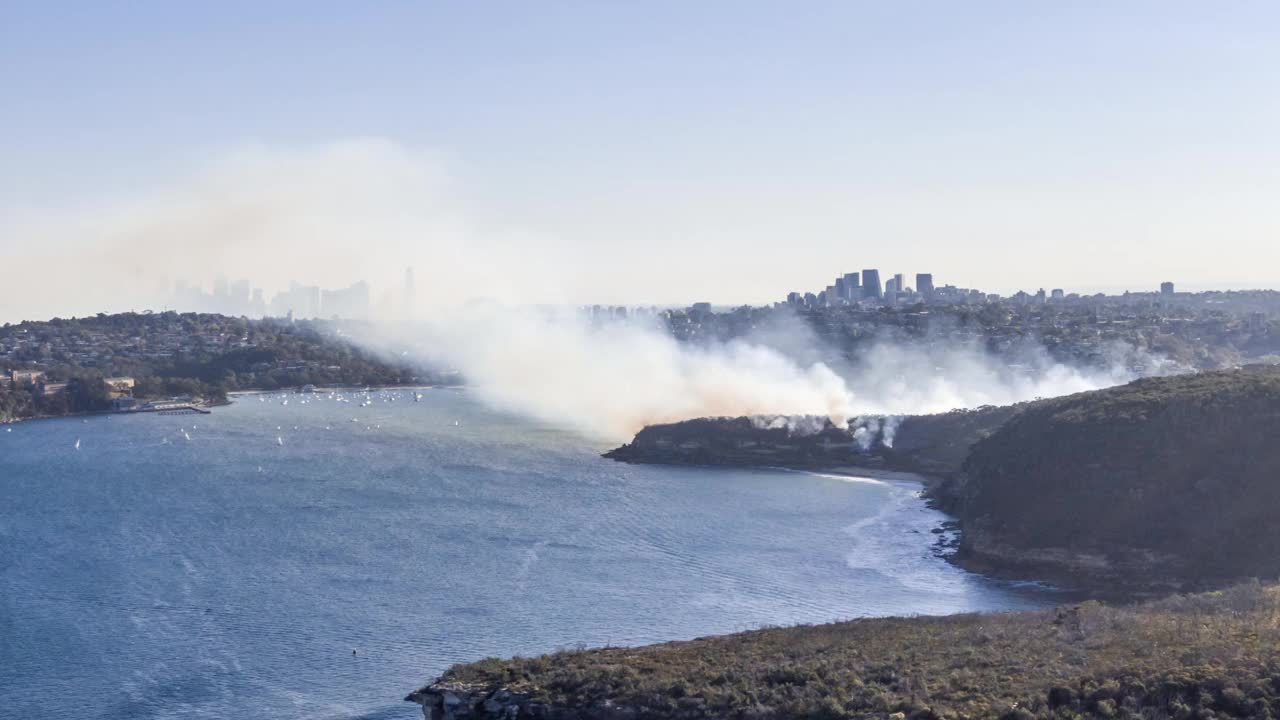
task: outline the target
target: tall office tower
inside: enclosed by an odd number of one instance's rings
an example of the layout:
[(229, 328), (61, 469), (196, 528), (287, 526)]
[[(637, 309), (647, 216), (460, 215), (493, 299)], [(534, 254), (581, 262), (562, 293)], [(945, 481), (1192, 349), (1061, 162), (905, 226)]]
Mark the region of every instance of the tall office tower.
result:
[(836, 278), (834, 286), (835, 290), (835, 296), (839, 301), (843, 301), (847, 300), (848, 294), (847, 284), (845, 278), (842, 276)]
[(1166, 281), (1161, 283), (1160, 287), (1160, 291), (1162, 295), (1170, 296), (1174, 294), (1175, 288), (1174, 283)]
[(931, 298), (934, 291), (933, 278), (931, 273), (917, 273), (916, 278), (916, 289), (926, 300)]
[(895, 292), (903, 292), (906, 290), (904, 274), (898, 273), (893, 276), (895, 284)]
[(891, 277), (884, 282), (884, 295), (887, 299), (893, 297), (898, 291), (897, 278), (895, 277)]
[(851, 302), (855, 302), (862, 297), (861, 291), (860, 276), (858, 272), (847, 273), (842, 277), (845, 281), (845, 286), (846, 294), (845, 299)]
[(863, 297), (874, 298), (878, 298), (882, 297), (882, 290), (878, 269), (864, 269), (861, 274), (862, 286), (862, 293)]

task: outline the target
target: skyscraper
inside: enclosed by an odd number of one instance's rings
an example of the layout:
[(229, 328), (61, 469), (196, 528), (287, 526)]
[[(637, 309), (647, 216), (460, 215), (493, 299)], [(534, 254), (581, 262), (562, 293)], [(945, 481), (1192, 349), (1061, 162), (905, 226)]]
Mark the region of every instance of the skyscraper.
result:
[(931, 273), (917, 273), (916, 278), (916, 290), (927, 300), (931, 298), (934, 291), (933, 278)]
[(1173, 295), (1175, 290), (1175, 287), (1173, 282), (1166, 281), (1161, 283), (1160, 288), (1161, 294), (1166, 296)]
[(863, 297), (874, 298), (878, 298), (882, 297), (882, 289), (878, 269), (864, 269), (861, 274), (862, 286), (862, 293)]
[(893, 276), (895, 292), (905, 292), (906, 288), (905, 283), (905, 278), (903, 273), (898, 273)]
[(855, 302), (862, 297), (860, 279), (859, 273), (854, 272), (844, 274), (846, 295), (845, 299), (851, 302)]

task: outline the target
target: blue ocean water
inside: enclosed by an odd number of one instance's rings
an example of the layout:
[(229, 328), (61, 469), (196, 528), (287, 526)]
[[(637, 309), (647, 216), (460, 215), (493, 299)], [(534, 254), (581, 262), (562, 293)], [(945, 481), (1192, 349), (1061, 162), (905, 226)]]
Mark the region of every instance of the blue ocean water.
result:
[(362, 394), (246, 397), (207, 416), (105, 416), (24, 423), (0, 432), (0, 716), (19, 718), (405, 718), (419, 718), (419, 710), (400, 699), (453, 663), (496, 655), (537, 654), (575, 645), (638, 644), (760, 627), (867, 616), (1017, 609), (1050, 604), (1054, 596), (962, 573), (929, 551), (942, 516), (925, 508), (914, 486), (782, 472), (623, 465), (598, 457), (607, 446), (486, 410), (461, 391), (436, 389), (415, 403), (409, 390)]

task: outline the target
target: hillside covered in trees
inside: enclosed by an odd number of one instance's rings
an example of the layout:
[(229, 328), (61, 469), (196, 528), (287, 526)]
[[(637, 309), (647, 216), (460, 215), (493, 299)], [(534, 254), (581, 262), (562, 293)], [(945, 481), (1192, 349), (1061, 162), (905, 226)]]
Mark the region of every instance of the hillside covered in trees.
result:
[[(11, 324), (0, 327), (0, 369), (5, 373), (0, 385), (0, 422), (22, 418), (106, 410), (112, 405), (101, 380), (108, 377), (128, 377), (134, 379), (133, 395), (142, 399), (187, 395), (216, 401), (237, 390), (272, 390), (312, 384), (389, 385), (431, 381), (439, 378), (421, 370), (386, 360), (352, 343), (341, 325), (322, 321), (255, 320), (210, 314), (133, 313)], [(9, 382), (13, 372), (41, 374), (37, 381)]]
[(977, 441), (955, 480), (936, 491), (945, 509), (958, 517), (964, 530), (958, 560), (969, 567), (1054, 577), (1090, 584), (1211, 584), (1245, 576), (1280, 577), (1280, 441), (1280, 368), (1257, 366), (1234, 370), (1138, 380), (1123, 386), (1028, 404), (988, 437)]

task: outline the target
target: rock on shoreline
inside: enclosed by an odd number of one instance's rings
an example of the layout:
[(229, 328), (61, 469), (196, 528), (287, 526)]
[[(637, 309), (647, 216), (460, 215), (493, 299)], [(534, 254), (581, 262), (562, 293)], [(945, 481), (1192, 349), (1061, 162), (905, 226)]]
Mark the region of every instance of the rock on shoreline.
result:
[(576, 714), (568, 715), (547, 705), (534, 702), (530, 695), (514, 692), (506, 688), (489, 688), (458, 683), (438, 682), (422, 688), (408, 695), (404, 700), (422, 705), (425, 720), (505, 720), (518, 718), (534, 720), (553, 720), (559, 718), (580, 717)]

